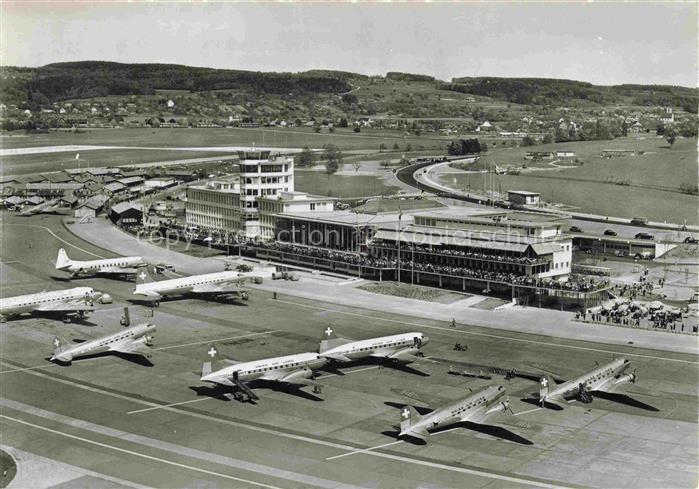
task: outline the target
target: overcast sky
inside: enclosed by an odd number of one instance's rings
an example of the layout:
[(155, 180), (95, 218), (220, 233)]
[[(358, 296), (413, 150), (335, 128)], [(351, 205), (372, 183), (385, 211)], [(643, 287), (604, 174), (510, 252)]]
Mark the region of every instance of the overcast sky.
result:
[(221, 3), (2, 3), (2, 65), (38, 66), (59, 61), (96, 60), (173, 63), (220, 68), (271, 71), (302, 71), (315, 68), (334, 69), (373, 74), (400, 71), (429, 74), (445, 80), (460, 76), (500, 76), (568, 78), (601, 84), (650, 83), (697, 86), (697, 3), (569, 3), (565, 4), (481, 3), (339, 4)]

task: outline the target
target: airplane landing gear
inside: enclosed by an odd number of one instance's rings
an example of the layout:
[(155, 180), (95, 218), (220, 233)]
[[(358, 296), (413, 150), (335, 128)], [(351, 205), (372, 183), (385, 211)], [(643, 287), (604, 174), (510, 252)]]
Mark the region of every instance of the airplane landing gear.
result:
[(158, 307), (160, 306), (160, 302), (159, 300), (155, 300), (152, 302), (152, 306), (154, 307)]
[(0, 323), (4, 323), (8, 320), (7, 319), (4, 315), (2, 316), (0, 316)]
[(249, 300), (249, 294), (246, 292), (242, 292), (241, 295), (242, 300), (247, 301)]
[(316, 394), (322, 394), (322, 387), (318, 385), (315, 385), (313, 389), (313, 393)]

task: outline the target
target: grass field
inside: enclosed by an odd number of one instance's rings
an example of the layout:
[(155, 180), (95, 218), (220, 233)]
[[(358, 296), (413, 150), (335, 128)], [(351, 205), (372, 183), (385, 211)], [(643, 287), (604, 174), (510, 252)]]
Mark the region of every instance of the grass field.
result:
[(397, 143), (402, 150), (409, 143), (416, 149), (419, 145), (444, 149), (450, 138), (435, 136), (406, 136), (400, 131), (374, 130), (364, 130), (360, 133), (355, 133), (349, 128), (339, 128), (333, 133), (315, 133), (310, 127), (285, 128), (161, 128), (155, 129), (139, 128), (117, 129), (91, 129), (78, 133), (62, 131), (53, 131), (47, 134), (38, 134), (26, 135), (20, 132), (0, 138), (0, 143), (5, 148), (12, 148), (77, 144), (100, 145), (144, 146), (170, 148), (185, 147), (228, 146), (245, 146), (249, 145), (298, 148), (306, 146), (320, 149), (324, 144), (331, 143), (345, 150), (358, 149), (378, 150), (380, 144), (384, 143), (389, 150)]
[[(122, 166), (134, 164), (164, 162), (180, 160), (189, 160), (203, 158), (222, 157), (220, 158), (235, 156), (231, 153), (220, 151), (184, 151), (155, 149), (148, 150), (108, 149), (106, 150), (78, 151), (73, 152), (34, 154), (2, 157), (2, 169), (4, 175), (21, 175), (61, 170), (66, 168), (112, 166)], [(75, 160), (76, 153), (80, 153), (80, 161)]]
[(382, 180), (378, 177), (361, 175), (352, 176), (330, 175), (321, 171), (297, 170), (295, 173), (295, 189), (299, 191), (306, 192), (317, 195), (338, 197), (342, 198), (361, 197), (392, 194), (398, 191), (397, 187), (386, 186)]
[(375, 283), (362, 285), (356, 288), (369, 292), (378, 294), (395, 296), (419, 300), (429, 302), (449, 303), (470, 296), (451, 293), (438, 289), (424, 287), (407, 284), (400, 284), (392, 282), (384, 282), (382, 283)]
[[(694, 224), (698, 222), (697, 212), (699, 197), (679, 193), (679, 186), (685, 182), (697, 182), (697, 139), (678, 139), (671, 149), (664, 140), (653, 137), (649, 139), (638, 140), (629, 138), (610, 141), (583, 142), (501, 150), (490, 152), (482, 158), (504, 166), (510, 164), (519, 166), (527, 161), (522, 157), (527, 150), (543, 151), (561, 149), (569, 149), (576, 152), (576, 157), (584, 161), (583, 165), (568, 169), (548, 171), (543, 170), (517, 175), (487, 175), (488, 181), (493, 180), (494, 190), (527, 190), (541, 193), (544, 200), (572, 205), (580, 211), (612, 216), (629, 217), (642, 216), (652, 220)], [(439, 176), (442, 183), (464, 189), (470, 188), (476, 190), (483, 188), (483, 174), (458, 174), (450, 173)], [(622, 149), (629, 148), (646, 151), (644, 155), (608, 159), (600, 157), (602, 149)], [(628, 180), (628, 187), (607, 183), (610, 178)], [(538, 165), (549, 166), (547, 161)]]

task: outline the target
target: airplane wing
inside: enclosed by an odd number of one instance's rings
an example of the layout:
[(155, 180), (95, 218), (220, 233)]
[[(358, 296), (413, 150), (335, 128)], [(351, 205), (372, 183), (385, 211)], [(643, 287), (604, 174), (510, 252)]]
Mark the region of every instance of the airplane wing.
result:
[(262, 376), (261, 379), (292, 384), (313, 385), (320, 385), (309, 377), (309, 371), (305, 369), (297, 369), (299, 370), (287, 371), (271, 371)]
[(129, 274), (134, 274), (138, 273), (138, 269), (134, 267), (122, 267), (114, 266), (112, 267), (104, 267), (100, 269), (100, 273), (108, 273)]
[(196, 286), (192, 288), (192, 293), (209, 294), (222, 294), (239, 292), (240, 288), (236, 285), (229, 282), (223, 284), (215, 284), (211, 283), (201, 284)]
[(509, 405), (509, 400), (502, 400), (492, 405), (489, 409), (485, 410), (478, 411), (471, 413), (466, 413), (461, 419), (461, 421), (467, 421), (478, 424), (482, 424), (489, 418), (499, 413), (506, 411)]
[(347, 362), (351, 361), (351, 359), (344, 355), (336, 353), (334, 354), (328, 354), (323, 353), (321, 356), (334, 360), (342, 362)]
[(633, 382), (631, 374), (626, 374), (619, 378), (612, 378), (608, 380), (602, 384), (595, 387), (592, 391), (598, 391), (608, 393), (616, 393), (620, 391), (625, 389), (629, 384)]
[(403, 363), (411, 363), (417, 359), (416, 352), (419, 351), (415, 348), (406, 348), (398, 351), (392, 350), (384, 357), (392, 360)]
[(145, 337), (141, 337), (136, 340), (127, 340), (114, 344), (110, 347), (110, 351), (114, 351), (127, 354), (140, 353), (150, 353), (150, 346), (147, 345)]
[(64, 312), (87, 311), (94, 311), (94, 305), (90, 305), (81, 299), (79, 300), (48, 303), (39, 306), (34, 310), (45, 312)]

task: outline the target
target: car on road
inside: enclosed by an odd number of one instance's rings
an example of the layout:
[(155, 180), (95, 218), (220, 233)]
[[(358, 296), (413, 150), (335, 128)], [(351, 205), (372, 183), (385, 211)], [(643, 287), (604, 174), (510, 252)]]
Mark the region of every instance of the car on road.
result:
[(569, 232), (582, 233), (582, 230), (577, 226), (572, 226), (569, 228)]
[(648, 219), (644, 217), (635, 217), (630, 220), (630, 224), (640, 226), (644, 226), (648, 224)]
[(606, 229), (603, 234), (606, 236), (617, 236), (617, 232), (613, 230), (609, 229)]
[(653, 240), (654, 238), (654, 236), (650, 234), (645, 232), (640, 232), (642, 233), (638, 233), (635, 235), (635, 239)]
[(691, 236), (689, 236), (684, 239), (684, 243), (691, 244), (697, 244), (699, 241), (698, 239)]

